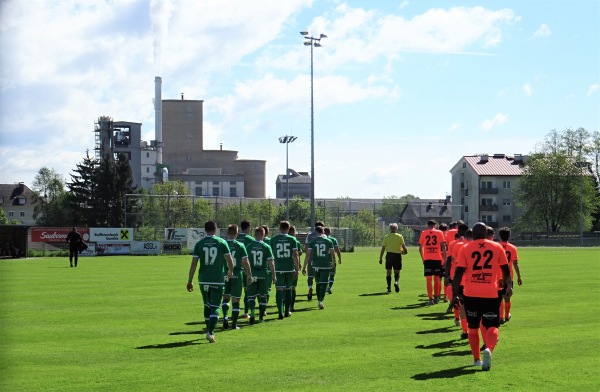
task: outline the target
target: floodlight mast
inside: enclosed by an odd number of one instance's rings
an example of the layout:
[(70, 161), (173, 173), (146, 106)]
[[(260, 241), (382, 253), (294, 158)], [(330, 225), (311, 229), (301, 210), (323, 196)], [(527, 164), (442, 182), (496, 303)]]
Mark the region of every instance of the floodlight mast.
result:
[(294, 142), (297, 138), (296, 136), (290, 136), (286, 135), (286, 136), (279, 137), (279, 142), (283, 144), (286, 144), (286, 175), (285, 173), (286, 179), (286, 220), (289, 221), (289, 175), (288, 152), (288, 148), (290, 143)]
[(313, 229), (315, 225), (315, 191), (314, 168), (314, 89), (313, 87), (314, 83), (313, 60), (313, 47), (321, 47), (320, 40), (328, 37), (324, 34), (322, 34), (318, 37), (309, 36), (308, 31), (303, 31), (299, 33), (307, 40), (303, 45), (311, 47), (310, 67), (311, 73), (311, 183), (310, 196), (311, 218), (311, 229)]

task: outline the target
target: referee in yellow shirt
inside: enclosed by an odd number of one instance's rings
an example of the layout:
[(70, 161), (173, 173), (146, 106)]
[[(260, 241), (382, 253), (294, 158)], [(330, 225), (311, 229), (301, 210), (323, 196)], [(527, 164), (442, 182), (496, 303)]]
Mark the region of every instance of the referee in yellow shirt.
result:
[(407, 249), (402, 235), (398, 233), (398, 226), (395, 222), (389, 225), (390, 232), (384, 236), (380, 253), (379, 264), (382, 264), (383, 255), (387, 250), (385, 267), (387, 271), (386, 279), (387, 283), (387, 292), (391, 294), (391, 279), (392, 267), (394, 270), (394, 279), (395, 281), (394, 286), (397, 293), (400, 291), (399, 285), (400, 271), (402, 268), (402, 255), (407, 254)]

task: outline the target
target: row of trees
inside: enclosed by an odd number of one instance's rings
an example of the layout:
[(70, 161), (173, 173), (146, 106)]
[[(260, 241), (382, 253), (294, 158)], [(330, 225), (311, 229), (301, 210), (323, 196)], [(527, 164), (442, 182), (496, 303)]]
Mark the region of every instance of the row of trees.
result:
[[(145, 240), (161, 236), (164, 227), (201, 227), (206, 220), (213, 219), (220, 226), (249, 219), (253, 224), (265, 224), (275, 228), (286, 216), (285, 205), (269, 200), (244, 201), (236, 199), (193, 197), (183, 182), (173, 181), (154, 184), (149, 191), (133, 189), (129, 160), (123, 154), (114, 160), (109, 157), (99, 161), (89, 156), (89, 151), (70, 176), (72, 180), (67, 184), (54, 169), (41, 168), (32, 185), (35, 196), (34, 218), (40, 226), (135, 227)], [(579, 230), (600, 230), (600, 201), (598, 184), (600, 152), (600, 137), (598, 132), (590, 133), (580, 128), (550, 132), (525, 164), (524, 172), (515, 191), (516, 203), (524, 210), (524, 216), (516, 223), (518, 231), (545, 231), (549, 233)], [(347, 199), (341, 199), (338, 206), (335, 201), (319, 202), (316, 208), (316, 218), (333, 227), (353, 228), (355, 245), (377, 245), (387, 229), (384, 222), (397, 222), (407, 202), (417, 199), (413, 194), (405, 196), (384, 198), (383, 204), (375, 208), (350, 210), (342, 206)], [(308, 201), (295, 198), (290, 201), (290, 219), (299, 229), (307, 229), (310, 223), (310, 206)], [(407, 240), (411, 240), (413, 233), (408, 229), (401, 229)]]

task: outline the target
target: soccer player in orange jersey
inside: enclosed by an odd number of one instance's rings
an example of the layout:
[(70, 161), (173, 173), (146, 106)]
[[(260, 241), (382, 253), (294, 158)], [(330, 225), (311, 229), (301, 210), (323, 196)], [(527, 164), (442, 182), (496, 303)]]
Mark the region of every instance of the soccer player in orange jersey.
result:
[(440, 302), (441, 282), (442, 260), (446, 260), (446, 244), (443, 232), (435, 228), (436, 224), (435, 220), (431, 220), (427, 222), (428, 228), (421, 233), (418, 244), (419, 250), (424, 266), (424, 275), (426, 279), (426, 284), (427, 294), (429, 298), (429, 305)]
[[(507, 257), (503, 247), (499, 244), (486, 239), (486, 225), (482, 223), (476, 223), (473, 228), (474, 240), (466, 244), (460, 253), (457, 263), (455, 274), (453, 278), (453, 293), (457, 296), (461, 283), (463, 286), (464, 300), (469, 330), (468, 334), (469, 342), (474, 359), (474, 366), (482, 365), (482, 370), (491, 370), (492, 353), (497, 343), (499, 335), (499, 310), (500, 298), (497, 293), (501, 289), (505, 290), (505, 295), (509, 297), (512, 295), (512, 290)], [(482, 326), (482, 333), (485, 338), (486, 348), (483, 352), (483, 361), (481, 361), (479, 346), (479, 332), (480, 322)], [(502, 286), (497, 278), (501, 270), (502, 277)]]
[[(517, 248), (512, 244), (508, 242), (512, 231), (508, 227), (504, 227), (499, 230), (500, 242), (504, 249), (507, 257), (511, 279), (511, 284), (513, 281), (513, 266), (517, 274), (518, 280), (517, 278), (518, 285), (522, 285), (521, 275), (518, 263), (518, 255)], [(500, 323), (503, 324), (511, 319), (511, 315), (510, 311), (511, 309), (511, 304), (510, 297), (504, 296), (500, 308)]]

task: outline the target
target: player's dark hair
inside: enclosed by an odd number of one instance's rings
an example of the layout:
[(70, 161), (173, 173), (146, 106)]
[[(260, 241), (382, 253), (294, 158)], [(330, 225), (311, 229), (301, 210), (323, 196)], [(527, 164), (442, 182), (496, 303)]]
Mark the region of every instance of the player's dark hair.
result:
[(290, 225), (288, 233), (291, 235), (295, 235), (296, 231), (296, 230), (295, 226), (291, 225)]
[(251, 223), (249, 221), (245, 220), (241, 222), (241, 226), (240, 226), (243, 231), (244, 231), (251, 227)]
[(462, 237), (467, 235), (466, 234), (466, 233), (469, 229), (468, 225), (461, 223), (462, 224), (458, 224), (458, 232), (457, 234)]
[(233, 235), (238, 233), (238, 226), (235, 224), (231, 224), (228, 226), (227, 233), (229, 235)]
[(208, 232), (215, 232), (217, 228), (216, 223), (212, 221), (207, 221), (204, 226), (205, 231)]
[(465, 233), (465, 238), (468, 240), (472, 240), (474, 236), (473, 235), (473, 230), (469, 228)]
[(289, 230), (290, 226), (290, 223), (287, 221), (281, 221), (279, 226), (280, 230)]
[(329, 227), (324, 227), (324, 235), (325, 233), (328, 237), (331, 233), (331, 231)]
[(493, 228), (489, 226), (486, 226), (486, 237), (491, 237), (492, 240), (495, 236), (495, 233)]
[(510, 228), (506, 227), (504, 227), (499, 229), (499, 233), (500, 239), (504, 242), (508, 241), (510, 237), (511, 233), (511, 232)]
[(323, 234), (324, 232), (324, 227), (322, 226), (317, 226), (316, 225), (315, 230), (318, 234)]
[(323, 222), (321, 221), (316, 221), (315, 224), (315, 228), (318, 227), (323, 227), (325, 226)]
[(431, 227), (435, 226), (437, 222), (434, 220), (428, 220), (427, 224), (430, 228)]
[(483, 223), (479, 222), (474, 225), (472, 229), (473, 233), (473, 239), (475, 240), (484, 239), (486, 238), (487, 230), (487, 226)]
[(443, 231), (447, 231), (448, 227), (447, 224), (444, 223), (440, 223), (439, 228), (439, 230)]
[(268, 236), (269, 232), (269, 229), (267, 225), (261, 225), (261, 226), (264, 230), (265, 236)]

